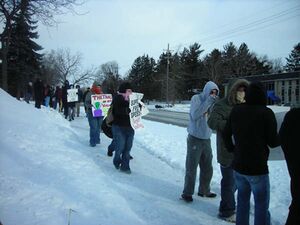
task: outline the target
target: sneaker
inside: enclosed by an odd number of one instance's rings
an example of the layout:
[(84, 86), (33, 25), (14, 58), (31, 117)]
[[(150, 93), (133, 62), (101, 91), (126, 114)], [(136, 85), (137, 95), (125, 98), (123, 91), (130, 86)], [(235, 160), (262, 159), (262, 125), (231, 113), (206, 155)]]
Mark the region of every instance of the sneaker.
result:
[(126, 170), (119, 169), (121, 170), (119, 171), (127, 174), (131, 174), (131, 170), (130, 169)]
[(181, 195), (181, 199), (185, 201), (185, 202), (189, 202), (188, 203), (193, 201), (193, 200), (192, 196), (183, 194)]
[(95, 144), (90, 144), (90, 147), (95, 147), (97, 145)]
[(230, 216), (225, 217), (219, 214), (218, 217), (223, 220), (231, 223), (235, 223), (236, 221), (236, 215), (234, 214)]
[(110, 157), (114, 156), (113, 155), (113, 151), (109, 149), (107, 151), (107, 155)]
[(202, 197), (213, 198), (214, 198), (218, 195), (212, 192), (211, 192), (207, 194), (204, 194), (198, 193), (198, 196)]

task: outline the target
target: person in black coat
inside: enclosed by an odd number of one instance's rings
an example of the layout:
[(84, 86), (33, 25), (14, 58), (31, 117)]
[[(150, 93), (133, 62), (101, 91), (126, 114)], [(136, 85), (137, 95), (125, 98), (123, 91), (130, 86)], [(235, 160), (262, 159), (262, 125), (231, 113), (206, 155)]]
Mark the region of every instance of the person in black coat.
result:
[(125, 82), (120, 85), (118, 91), (118, 95), (115, 96), (113, 100), (113, 115), (114, 119), (112, 124), (113, 140), (114, 144), (113, 145), (115, 152), (113, 160), (113, 163), (116, 169), (121, 169), (119, 170), (123, 172), (129, 174), (131, 173), (130, 164), (129, 166), (130, 156), (130, 152), (132, 147), (134, 136), (134, 129), (131, 127), (129, 113), (130, 113), (129, 102), (129, 95), (132, 94), (132, 88), (130, 83)]
[[(252, 192), (254, 196), (255, 208), (255, 224), (259, 224), (270, 225), (270, 215), (269, 211), (270, 191), (269, 172), (267, 162), (269, 154), (269, 147), (273, 148), (280, 145), (279, 136), (277, 132), (277, 124), (275, 116), (272, 110), (266, 106), (267, 100), (266, 93), (261, 82), (253, 82), (247, 87), (245, 98), (246, 102), (242, 104), (234, 106), (231, 112), (227, 123), (224, 130), (224, 140), (227, 150), (233, 152), (234, 156), (232, 166), (238, 191), (237, 202), (236, 225), (242, 225), (249, 224), (250, 198)], [(234, 140), (234, 145), (232, 140)]]
[(291, 192), (292, 200), (291, 204), (289, 208), (289, 214), (285, 225), (293, 225), (300, 224), (300, 164), (299, 143), (299, 139), (300, 117), (300, 108), (294, 108), (289, 111), (285, 116), (284, 120), (282, 124), (279, 132), (281, 140), (281, 144), (285, 157), (287, 165), (291, 180), (290, 187), (291, 185)]
[(37, 108), (41, 108), (41, 104), (43, 103), (44, 97), (44, 90), (43, 83), (41, 79), (36, 79), (35, 83), (34, 84), (34, 91), (35, 103), (35, 107)]
[(68, 95), (67, 91), (70, 87), (69, 82), (68, 80), (65, 80), (64, 85), (62, 88), (62, 100), (64, 112), (65, 119), (67, 119), (68, 115), (68, 109), (69, 105), (68, 107), (67, 96)]

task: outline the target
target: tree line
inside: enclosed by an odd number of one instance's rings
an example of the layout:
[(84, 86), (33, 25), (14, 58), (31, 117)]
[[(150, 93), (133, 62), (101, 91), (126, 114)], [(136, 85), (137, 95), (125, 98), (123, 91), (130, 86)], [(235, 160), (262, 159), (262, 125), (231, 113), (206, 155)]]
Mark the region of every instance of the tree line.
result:
[(144, 93), (146, 99), (161, 99), (173, 102), (176, 100), (184, 100), (189, 99), (196, 92), (209, 80), (214, 81), (222, 88), (222, 84), (226, 79), (230, 78), (264, 74), (271, 74), (292, 71), (300, 71), (300, 43), (296, 44), (290, 55), (289, 55), (285, 66), (280, 59), (269, 60), (267, 56), (259, 57), (254, 53), (249, 50), (247, 44), (243, 43), (239, 46), (236, 46), (231, 42), (224, 46), (222, 50), (217, 49), (213, 49), (209, 54), (202, 56), (204, 51), (199, 43), (195, 43), (179, 52), (172, 54), (170, 51), (162, 53), (157, 61), (147, 55), (140, 56), (134, 62), (126, 78), (132, 82), (136, 91), (140, 91)]
[(74, 7), (79, 4), (83, 4), (83, 0), (10, 0), (4, 1), (0, 0), (0, 18), (4, 23), (4, 28), (1, 34), (1, 88), (19, 98), (29, 82), (39, 78), (47, 84), (55, 86), (63, 84), (68, 78), (74, 84), (86, 85), (96, 79), (103, 83), (103, 90), (107, 93), (115, 93), (119, 84), (122, 80), (128, 80), (132, 82), (135, 91), (144, 93), (146, 100), (166, 100), (171, 102), (188, 99), (203, 86), (207, 80), (211, 80), (220, 85), (228, 78), (264, 74), (278, 73), (284, 71), (299, 71), (300, 43), (296, 44), (288, 57), (285, 66), (280, 59), (269, 60), (267, 56), (259, 57), (249, 49), (246, 43), (236, 46), (231, 42), (225, 45), (222, 50), (214, 49), (208, 54), (204, 55), (204, 51), (199, 43), (195, 43), (174, 54), (170, 51), (162, 52), (157, 60), (146, 54), (136, 58), (126, 76), (120, 76), (118, 63), (114, 61), (103, 64), (98, 67), (91, 67), (82, 71), (82, 53), (73, 53), (68, 49), (53, 50), (44, 54), (39, 53), (43, 48), (34, 41), (38, 39), (37, 26), (38, 21), (50, 26), (56, 23), (55, 15), (68, 11), (74, 11)]

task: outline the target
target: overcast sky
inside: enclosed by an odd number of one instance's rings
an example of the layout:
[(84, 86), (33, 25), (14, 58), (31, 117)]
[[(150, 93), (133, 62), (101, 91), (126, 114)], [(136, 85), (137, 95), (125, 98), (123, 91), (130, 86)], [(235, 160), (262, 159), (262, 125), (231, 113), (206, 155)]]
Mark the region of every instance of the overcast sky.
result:
[(169, 42), (172, 52), (180, 51), (197, 41), (204, 50), (202, 57), (210, 52), (215, 48), (222, 50), (224, 45), (232, 41), (237, 47), (244, 41), (250, 49), (260, 56), (266, 55), (271, 59), (280, 58), (285, 59), (291, 51), (296, 43), (300, 42), (300, 0), (189, 0), (88, 0), (84, 5), (76, 8), (77, 12), (84, 15), (75, 15), (71, 13), (57, 17), (61, 22), (55, 27), (48, 28), (42, 25), (38, 27), (39, 38), (37, 42), (44, 48), (43, 52), (65, 48), (69, 48), (74, 55), (77, 51), (83, 54), (83, 67), (98, 66), (109, 61), (115, 61), (119, 64), (122, 75), (129, 70), (134, 60), (139, 56), (147, 54), (157, 60), (159, 56), (167, 47)]

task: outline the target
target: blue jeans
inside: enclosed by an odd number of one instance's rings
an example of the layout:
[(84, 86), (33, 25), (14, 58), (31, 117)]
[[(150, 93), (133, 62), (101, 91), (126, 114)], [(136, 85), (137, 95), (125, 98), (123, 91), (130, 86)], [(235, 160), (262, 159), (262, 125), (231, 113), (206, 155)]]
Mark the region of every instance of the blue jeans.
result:
[(134, 130), (130, 127), (122, 127), (113, 124), (112, 126), (113, 138), (113, 144), (115, 151), (113, 162), (113, 163), (116, 168), (120, 168), (121, 170), (126, 171), (130, 170), (129, 161), (130, 163), (130, 151), (132, 147), (134, 135)]
[(44, 103), (45, 107), (49, 107), (50, 97), (48, 96), (46, 96), (44, 100)]
[(96, 144), (100, 144), (100, 132), (101, 126), (103, 119), (103, 117), (93, 117), (92, 113), (90, 110), (87, 115), (88, 115), (88, 120), (90, 128), (90, 145), (92, 146), (96, 146)]
[(269, 175), (267, 174), (254, 176), (244, 175), (239, 173), (235, 171), (234, 174), (238, 191), (237, 206), (236, 225), (249, 225), (250, 198), (252, 192), (254, 196), (255, 212), (254, 225), (270, 225), (269, 201), (270, 201), (270, 188)]
[(219, 209), (220, 216), (225, 217), (229, 217), (235, 213), (235, 207), (236, 205), (235, 198), (234, 194), (236, 190), (236, 186), (233, 173), (234, 173), (232, 167), (228, 166), (227, 167), (220, 165), (221, 175), (222, 173), (221, 186), (221, 200), (220, 204)]
[(108, 146), (108, 150), (112, 152), (115, 150), (115, 143), (114, 139), (112, 139), (111, 144)]

